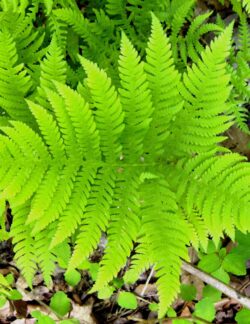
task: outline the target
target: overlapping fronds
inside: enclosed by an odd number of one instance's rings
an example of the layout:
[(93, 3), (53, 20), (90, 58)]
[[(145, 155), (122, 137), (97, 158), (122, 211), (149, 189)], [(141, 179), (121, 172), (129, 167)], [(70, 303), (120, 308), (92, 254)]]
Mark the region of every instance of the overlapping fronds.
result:
[[(1, 31), (0, 40), (5, 45), (0, 47), (0, 104), (2, 111), (9, 115), (9, 124), (0, 126), (0, 167), (0, 203), (3, 208), (7, 199), (10, 203), (14, 217), (10, 234), (13, 239), (16, 260), (30, 286), (38, 264), (48, 285), (50, 284), (58, 251), (70, 243), (74, 251), (65, 266), (68, 270), (76, 269), (95, 250), (104, 232), (108, 240), (92, 292), (106, 287), (125, 265), (132, 252), (131, 266), (126, 277), (127, 281), (135, 280), (141, 271), (153, 266), (156, 272), (160, 301), (159, 316), (163, 317), (179, 290), (179, 278), (182, 259), (188, 259), (186, 246), (191, 242), (195, 247), (206, 246), (208, 234), (212, 236), (216, 244), (225, 231), (233, 238), (235, 228), (249, 230), (247, 211), (250, 207), (249, 166), (241, 156), (225, 150), (218, 144), (226, 137), (222, 135), (233, 123), (230, 78), (226, 61), (230, 51), (232, 24), (204, 50), (196, 49), (198, 55), (196, 63), (192, 64), (183, 75), (176, 71), (173, 37), (167, 38), (158, 18), (152, 14), (152, 27), (144, 62), (126, 34), (122, 32), (119, 61), (106, 63), (107, 72), (89, 59), (91, 51), (83, 51), (82, 56), (73, 55), (67, 67), (64, 59), (67, 50), (64, 41), (56, 31), (43, 59), (36, 78), (37, 85), (32, 83), (24, 65), (19, 60), (16, 42), (7, 29)], [(55, 9), (54, 18), (64, 20), (66, 29), (71, 28), (82, 43), (84, 49), (91, 44), (93, 35), (103, 38), (98, 26), (82, 17), (73, 7)], [(85, 72), (74, 73), (71, 84), (79, 82), (76, 91), (66, 84), (76, 57)], [(141, 1), (131, 1), (128, 6), (139, 21)], [(109, 0), (105, 8), (119, 17), (123, 2), (115, 9)], [(193, 21), (190, 28), (194, 35), (197, 29), (208, 15)], [(99, 20), (107, 21), (103, 8), (93, 13)], [(175, 35), (184, 23), (174, 15), (165, 19), (177, 19)], [(186, 12), (192, 11), (192, 6), (186, 4)], [(113, 28), (110, 23), (107, 28), (107, 34)], [(35, 123), (29, 121), (32, 114)], [(163, 4), (169, 6), (169, 0)], [(48, 13), (52, 6), (47, 6)]]
[(16, 47), (16, 44), (10, 33), (6, 30), (1, 32), (0, 33), (0, 108), (3, 114), (11, 117), (11, 118), (24, 121), (29, 122), (31, 116), (27, 106), (25, 102), (25, 97), (27, 96), (32, 85), (29, 75), (25, 69), (24, 64), (18, 62), (19, 60)]
[[(249, 230), (249, 225), (247, 208), (249, 208), (249, 199), (250, 195), (249, 186), (249, 167), (248, 163), (244, 163), (245, 158), (236, 154), (229, 153), (221, 156), (208, 155), (208, 154), (198, 156), (189, 160), (184, 159), (179, 161), (177, 167), (173, 171), (175, 175), (171, 174), (170, 179), (172, 182), (172, 186), (178, 188), (178, 195), (189, 221), (192, 223), (192, 215), (194, 212), (199, 214), (200, 223), (202, 222), (209, 234), (213, 236), (214, 241), (218, 244), (221, 233), (224, 231), (234, 239), (234, 226), (238, 227), (241, 231), (245, 232)], [(204, 236), (204, 232), (200, 235), (197, 230), (197, 235), (205, 247), (206, 241)], [(244, 190), (238, 189), (243, 187)]]
[(249, 113), (244, 102), (248, 103), (250, 99), (250, 90), (249, 86), (250, 76), (250, 32), (249, 25), (247, 21), (247, 16), (243, 13), (240, 18), (240, 22), (238, 35), (237, 54), (232, 56), (232, 62), (233, 64), (228, 67), (229, 71), (231, 74), (231, 81), (234, 87), (232, 94), (232, 100), (237, 104), (232, 106), (232, 110), (236, 118), (237, 125), (240, 129), (246, 133), (249, 133), (249, 129), (247, 123), (249, 117)]
[[(210, 48), (208, 47), (202, 53), (202, 57), (197, 64), (192, 65), (183, 76), (183, 83), (180, 87), (180, 92), (184, 101), (184, 108), (179, 114), (172, 126), (172, 132), (169, 138), (166, 151), (172, 151), (172, 154), (181, 155), (182, 152), (191, 154), (216, 150), (217, 148), (216, 144), (224, 140), (226, 138), (220, 135), (232, 124), (233, 117), (229, 114), (229, 107), (227, 103), (231, 90), (229, 84), (230, 76), (227, 72), (226, 65), (226, 58), (229, 54), (231, 33), (232, 33), (232, 25), (227, 28), (225, 32), (212, 43)], [(178, 146), (175, 145), (178, 138)]]

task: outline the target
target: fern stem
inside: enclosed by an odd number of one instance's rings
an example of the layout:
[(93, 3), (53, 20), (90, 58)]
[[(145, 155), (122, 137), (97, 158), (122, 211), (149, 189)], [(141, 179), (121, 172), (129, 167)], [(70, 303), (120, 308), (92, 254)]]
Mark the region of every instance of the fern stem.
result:
[(219, 280), (213, 277), (207, 273), (202, 271), (198, 269), (194, 266), (187, 262), (183, 261), (182, 265), (182, 269), (191, 274), (197, 277), (206, 283), (210, 285), (229, 297), (235, 300), (242, 305), (247, 308), (250, 309), (250, 299), (244, 296), (240, 293), (228, 285), (225, 284)]
[(143, 297), (145, 293), (149, 283), (154, 273), (154, 268), (153, 266), (148, 277), (145, 284), (143, 289), (141, 293), (141, 297)]

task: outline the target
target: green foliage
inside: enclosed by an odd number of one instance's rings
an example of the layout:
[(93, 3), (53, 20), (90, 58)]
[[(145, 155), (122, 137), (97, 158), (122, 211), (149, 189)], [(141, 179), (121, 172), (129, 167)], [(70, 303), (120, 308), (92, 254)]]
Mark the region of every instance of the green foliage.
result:
[(188, 284), (181, 284), (180, 291), (180, 295), (183, 300), (187, 301), (191, 301), (195, 299), (196, 295), (196, 290), (195, 286)]
[(157, 312), (158, 310), (158, 304), (156, 303), (150, 303), (148, 307), (149, 307), (149, 310), (153, 312)]
[(117, 299), (117, 302), (120, 307), (127, 309), (136, 309), (137, 307), (137, 301), (136, 297), (133, 293), (127, 292), (120, 292)]
[(61, 291), (57, 291), (53, 296), (50, 301), (50, 306), (53, 311), (57, 314), (61, 315), (62, 316), (66, 315), (70, 310), (71, 306), (70, 300), (69, 299), (65, 293)]
[[(195, 310), (194, 315), (210, 322), (211, 321), (213, 321), (215, 316), (215, 308), (214, 303), (211, 299), (207, 298), (203, 298), (202, 300), (198, 302), (195, 306)], [(202, 324), (202, 321), (196, 321), (197, 324)]]
[(208, 298), (213, 302), (215, 303), (216, 302), (220, 300), (221, 298), (222, 293), (216, 289), (209, 285), (206, 285), (203, 289), (202, 294), (203, 298)]
[(56, 322), (51, 318), (47, 315), (43, 314), (39, 311), (32, 311), (31, 313), (32, 317), (37, 319), (36, 324), (55, 324)]
[(223, 268), (228, 272), (232, 273), (236, 275), (245, 275), (246, 273), (246, 263), (249, 257), (250, 250), (249, 235), (250, 234), (244, 235), (240, 232), (236, 232), (236, 238), (237, 246), (232, 249), (226, 256), (223, 261)]
[(0, 308), (2, 308), (8, 300), (18, 300), (22, 299), (22, 294), (17, 290), (12, 288), (12, 284), (14, 280), (14, 278), (12, 274), (8, 274), (7, 276), (3, 276), (0, 272)]
[(36, 324), (53, 324), (57, 323), (62, 324), (79, 324), (79, 321), (76, 319), (67, 319), (59, 321), (56, 321), (49, 316), (42, 313), (42, 312), (36, 310), (31, 312), (32, 317), (37, 319)]
[(198, 265), (200, 269), (206, 272), (213, 274), (217, 278), (221, 280), (226, 283), (230, 282), (227, 273), (238, 275), (246, 275), (246, 262), (249, 257), (249, 234), (244, 234), (238, 231), (237, 230), (235, 238), (237, 244), (228, 254), (225, 248), (217, 248), (210, 240), (207, 250), (207, 254), (200, 253), (200, 260)]
[(249, 25), (247, 21), (247, 14), (242, 13), (240, 17), (240, 21), (238, 39), (239, 37), (238, 43), (236, 47), (237, 51), (236, 53), (232, 53), (231, 60), (231, 64), (229, 68), (231, 72), (231, 81), (234, 87), (234, 91), (232, 93), (232, 98), (236, 105), (232, 105), (232, 108), (236, 117), (237, 124), (242, 131), (249, 134), (249, 130), (246, 122), (249, 116), (249, 112), (245, 106), (245, 103), (249, 102), (250, 98), (249, 79), (250, 81), (250, 34)]
[[(30, 286), (37, 268), (42, 271), (46, 284), (50, 285), (56, 262), (66, 269), (65, 279), (73, 286), (81, 279), (77, 270), (97, 247), (103, 234), (107, 239), (104, 255), (99, 265), (86, 264), (95, 282), (91, 292), (98, 291), (100, 297), (110, 296), (119, 287), (113, 280), (125, 265), (133, 250), (130, 267), (124, 278), (126, 282), (135, 281), (144, 270), (154, 266), (159, 294), (159, 317), (163, 317), (180, 289), (179, 277), (182, 259), (188, 260), (187, 245), (206, 250), (210, 234), (216, 246), (225, 232), (234, 240), (236, 227), (244, 232), (248, 231), (249, 191), (250, 168), (243, 157), (222, 147), (221, 143), (226, 138), (225, 133), (235, 120), (245, 121), (244, 105), (248, 97), (246, 82), (249, 71), (245, 68), (249, 59), (249, 31), (246, 26), (246, 17), (241, 13), (240, 45), (236, 59), (232, 59), (232, 24), (225, 28), (209, 22), (210, 12), (194, 17), (195, 1), (159, 1), (123, 0), (91, 1), (86, 6), (86, 17), (82, 15), (75, 1), (5, 1), (1, 0), (0, 53), (0, 157), (3, 162), (0, 167), (1, 207), (5, 208), (5, 200), (9, 200), (14, 217), (10, 235), (13, 239), (16, 262)], [(200, 267), (224, 281), (228, 281), (227, 271), (242, 273), (242, 269), (229, 269), (229, 262), (234, 253), (225, 256), (225, 250), (209, 252), (200, 262)], [(69, 312), (69, 300), (59, 292), (52, 298), (51, 307), (61, 315)], [(215, 31), (218, 35), (206, 48), (202, 44), (202, 35)], [(240, 67), (236, 70), (232, 65), (236, 63)]]
[(249, 322), (250, 314), (250, 310), (246, 309), (243, 309), (237, 313), (235, 319), (236, 320), (238, 324), (247, 324)]
[(81, 278), (81, 274), (77, 271), (74, 269), (70, 271), (68, 271), (65, 275), (65, 279), (68, 284), (72, 286), (75, 286), (80, 282)]

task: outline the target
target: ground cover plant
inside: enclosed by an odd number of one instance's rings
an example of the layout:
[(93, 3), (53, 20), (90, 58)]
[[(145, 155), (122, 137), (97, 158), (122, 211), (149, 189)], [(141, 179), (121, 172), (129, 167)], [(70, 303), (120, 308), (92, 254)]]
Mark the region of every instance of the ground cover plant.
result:
[[(229, 266), (234, 257), (220, 246), (223, 237), (235, 241), (235, 232), (243, 240), (238, 231), (246, 235), (249, 230), (250, 190), (250, 168), (246, 157), (223, 145), (230, 127), (235, 125), (248, 135), (249, 75), (250, 40), (248, 23), (249, 1), (233, 1), (228, 5), (235, 14), (236, 20), (228, 23), (219, 14), (210, 21), (213, 12), (194, 13), (198, 4), (194, 1), (127, 1), (123, 0), (91, 1), (1, 1), (0, 23), (0, 31), (0, 157), (0, 203), (3, 214), (1, 222), (1, 240), (12, 240), (15, 263), (31, 289), (37, 271), (41, 271), (47, 286), (53, 286), (53, 274), (58, 265), (65, 270), (66, 281), (72, 286), (77, 285), (80, 279), (77, 269), (92, 267), (88, 260), (98, 247), (101, 240), (105, 239), (104, 251), (93, 278), (94, 283), (88, 294), (98, 292), (99, 296), (107, 296), (125, 284), (134, 283), (146, 269), (154, 269), (159, 300), (157, 307), (158, 318), (165, 317), (179, 292), (189, 301), (192, 289), (180, 284), (182, 261), (190, 261), (188, 250), (190, 246), (200, 253), (200, 268), (212, 274), (220, 268), (219, 280), (229, 283), (220, 273), (246, 274), (243, 269), (248, 256), (240, 250), (240, 270)], [(65, 294), (58, 292), (49, 303), (63, 324), (63, 317), (70, 311), (70, 301)], [(7, 279), (0, 277), (2, 301), (21, 298)], [(213, 320), (215, 296), (207, 302), (201, 301), (194, 312), (198, 324), (202, 319), (203, 307), (212, 309), (206, 320)], [(119, 305), (129, 309), (136, 309), (136, 298), (128, 292), (121, 292), (117, 300)], [(38, 323), (45, 321), (45, 315), (35, 312)], [(13, 219), (9, 220), (7, 207), (11, 209)], [(212, 259), (212, 271), (207, 270)], [(122, 285), (116, 283), (117, 277), (122, 281)], [(211, 243), (215, 248), (209, 252)]]

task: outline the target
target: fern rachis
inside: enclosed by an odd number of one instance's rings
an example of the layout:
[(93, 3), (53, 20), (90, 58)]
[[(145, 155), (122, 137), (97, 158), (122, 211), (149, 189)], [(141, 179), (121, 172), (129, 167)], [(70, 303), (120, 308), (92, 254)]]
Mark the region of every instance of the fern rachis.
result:
[[(78, 91), (64, 84), (66, 67), (62, 62), (62, 53), (57, 51), (57, 40), (53, 40), (46, 58), (43, 62), (39, 90), (26, 102), (37, 123), (33, 128), (21, 121), (12, 121), (9, 125), (1, 127), (0, 144), (0, 158), (9, 163), (1, 166), (0, 173), (1, 202), (10, 201), (14, 215), (14, 221), (11, 229), (18, 265), (31, 286), (37, 262), (49, 284), (58, 247), (67, 245), (70, 238), (75, 246), (68, 267), (69, 271), (78, 267), (96, 248), (103, 232), (107, 233), (107, 246), (93, 290), (104, 289), (125, 264), (137, 241), (138, 245), (127, 278), (133, 278), (146, 268), (154, 264), (158, 279), (157, 283), (160, 299), (159, 317), (162, 317), (178, 292), (181, 259), (188, 259), (186, 246), (191, 243), (206, 246), (208, 233), (217, 243), (224, 230), (233, 238), (235, 226), (243, 230), (250, 229), (247, 214), (250, 203), (250, 190), (249, 186), (250, 168), (241, 156), (224, 151), (218, 144), (225, 138), (221, 135), (232, 123), (228, 100), (231, 91), (226, 65), (226, 60), (230, 48), (232, 25), (228, 27), (213, 43), (202, 52), (197, 64), (193, 64), (184, 75), (180, 75), (175, 66), (170, 41), (166, 36), (157, 18), (153, 14), (151, 34), (146, 51), (146, 62), (143, 62), (126, 35), (122, 34), (121, 51), (118, 65), (120, 81), (118, 91), (106, 72), (84, 57), (78, 57), (87, 76)], [(54, 72), (45, 74), (51, 58), (56, 57), (61, 74), (59, 81)], [(226, 202), (229, 194), (231, 202)]]

